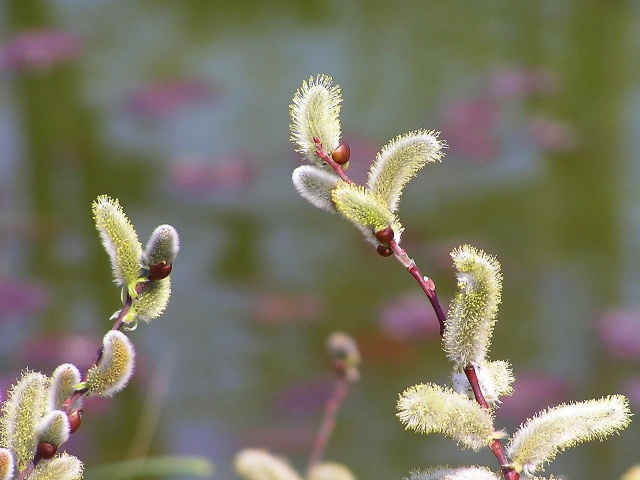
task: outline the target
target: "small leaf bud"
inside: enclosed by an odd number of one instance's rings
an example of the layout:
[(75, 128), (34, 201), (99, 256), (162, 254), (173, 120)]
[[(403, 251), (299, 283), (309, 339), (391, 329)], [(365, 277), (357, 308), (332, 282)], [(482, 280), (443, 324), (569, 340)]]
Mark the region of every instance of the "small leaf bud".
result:
[(376, 248), (377, 253), (381, 256), (384, 257), (388, 257), (392, 255), (393, 254), (392, 250), (388, 246), (382, 245), (378, 245)]
[(347, 142), (343, 140), (339, 144), (332, 152), (331, 155), (332, 158), (337, 164), (342, 165), (346, 164), (350, 158), (350, 147)]
[(342, 332), (335, 332), (328, 337), (327, 344), (327, 349), (337, 371), (346, 376), (348, 380), (353, 381), (357, 380), (359, 376), (358, 369), (361, 359), (357, 344), (352, 337)]
[(83, 410), (79, 409), (75, 409), (70, 413), (68, 414), (68, 418), (70, 429), (70, 433), (73, 433), (78, 430), (81, 425), (81, 415), (83, 411)]
[(36, 452), (38, 456), (42, 459), (49, 460), (53, 458), (57, 452), (58, 446), (45, 442), (39, 442), (37, 445)]
[(150, 266), (149, 270), (149, 274), (147, 275), (147, 279), (151, 281), (156, 280), (164, 279), (171, 273), (172, 269), (172, 263), (167, 263), (166, 261), (162, 261)]
[(392, 227), (388, 226), (374, 233), (375, 236), (377, 240), (381, 242), (383, 244), (387, 245), (392, 241), (394, 237), (394, 233)]

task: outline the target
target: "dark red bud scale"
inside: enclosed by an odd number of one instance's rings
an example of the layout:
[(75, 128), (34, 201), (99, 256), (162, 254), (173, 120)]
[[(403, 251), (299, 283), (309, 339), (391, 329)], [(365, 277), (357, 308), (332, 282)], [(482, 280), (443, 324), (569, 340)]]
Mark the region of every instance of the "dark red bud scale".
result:
[(70, 427), (70, 433), (75, 433), (73, 432), (77, 431), (81, 424), (81, 415), (82, 411), (78, 409), (75, 410), (68, 414), (68, 418)]
[(49, 443), (45, 442), (38, 442), (36, 452), (39, 457), (46, 460), (51, 459), (54, 457), (57, 451), (58, 447)]
[(388, 226), (383, 229), (378, 231), (374, 234), (378, 241), (379, 241), (384, 244), (388, 244), (392, 241), (394, 237), (394, 233), (391, 227), (389, 226)]
[(391, 256), (393, 252), (392, 251), (388, 246), (380, 245), (376, 248), (377, 253), (383, 257), (387, 257)]
[(346, 164), (350, 158), (350, 148), (347, 142), (341, 141), (337, 147), (332, 151), (331, 156), (332, 158), (337, 164), (342, 165)]
[(172, 268), (172, 264), (167, 264), (164, 260), (151, 266), (149, 270), (147, 277), (150, 281), (163, 279), (167, 277), (171, 272)]

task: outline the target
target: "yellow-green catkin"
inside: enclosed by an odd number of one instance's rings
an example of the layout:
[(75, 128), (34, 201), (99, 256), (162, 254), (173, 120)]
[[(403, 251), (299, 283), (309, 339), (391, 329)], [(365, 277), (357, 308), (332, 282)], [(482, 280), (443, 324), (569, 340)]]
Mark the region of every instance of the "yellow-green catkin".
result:
[(332, 191), (332, 198), (337, 210), (348, 220), (358, 227), (369, 242), (375, 245), (379, 243), (374, 234), (379, 231), (390, 226), (394, 232), (394, 237), (398, 243), (403, 229), (400, 223), (396, 217), (387, 207), (383, 200), (363, 187), (342, 182)]
[(88, 371), (84, 385), (91, 393), (108, 397), (113, 395), (125, 387), (133, 373), (135, 353), (133, 346), (127, 336), (122, 332), (115, 330), (111, 330), (105, 336), (103, 340), (102, 356), (98, 364), (93, 367)]
[(137, 299), (133, 300), (131, 309), (135, 314), (135, 320), (139, 319), (147, 322), (160, 316), (165, 310), (168, 304), (171, 292), (171, 280), (169, 276), (165, 278), (151, 282), (145, 286), (139, 294)]
[(79, 459), (73, 456), (64, 453), (49, 460), (44, 460), (40, 462), (29, 476), (29, 480), (80, 480), (83, 475), (83, 464)]
[(44, 442), (52, 445), (59, 446), (68, 440), (70, 433), (70, 426), (67, 414), (60, 410), (54, 410), (47, 413), (40, 421), (36, 427), (35, 433), (36, 443)]
[(314, 137), (318, 138), (329, 155), (339, 144), (341, 132), (340, 119), (340, 104), (342, 100), (339, 85), (333, 85), (332, 78), (326, 75), (320, 74), (316, 78), (310, 77), (308, 81), (303, 81), (302, 85), (295, 93), (290, 109), (291, 125), (290, 123), (291, 141), (298, 146), (296, 151), (300, 152), (305, 159), (319, 166), (327, 167), (325, 162), (316, 155), (316, 148)]
[(403, 189), (409, 180), (415, 176), (419, 170), (429, 163), (440, 161), (443, 156), (442, 148), (445, 144), (437, 138), (438, 132), (423, 130), (417, 130), (397, 137), (392, 140), (378, 153), (369, 173), (367, 187), (372, 193), (383, 199), (391, 212), (397, 211), (401, 194)]
[(336, 212), (332, 197), (332, 191), (336, 186), (340, 180), (337, 175), (313, 165), (303, 165), (296, 168), (292, 174), (292, 179), (294, 186), (299, 194), (310, 203), (316, 207), (332, 213)]
[(457, 274), (457, 291), (451, 303), (447, 316), (443, 344), (446, 353), (457, 369), (478, 364), (484, 360), (488, 352), (501, 298), (502, 276), (497, 259), (470, 245), (464, 245), (451, 252)]
[(312, 467), (307, 474), (306, 480), (356, 480), (355, 476), (348, 467), (342, 464), (333, 462), (322, 462)]
[(409, 388), (400, 395), (397, 406), (398, 411), (397, 415), (406, 428), (422, 433), (441, 433), (453, 439), (464, 447), (476, 450), (487, 445), (498, 436), (493, 427), (493, 419), (489, 411), (470, 399), (466, 395), (457, 393), (450, 389), (433, 384), (420, 384)]
[(3, 403), (0, 421), (0, 431), (1, 435), (0, 444), (10, 449), (14, 454), (14, 461), (19, 472), (32, 460), (36, 445), (36, 438), (35, 433), (37, 424), (46, 412), (49, 383), (49, 378), (38, 372), (24, 371), (20, 380), (10, 390), (7, 400)]
[(120, 286), (135, 286), (140, 274), (140, 261), (142, 253), (142, 247), (138, 239), (136, 231), (124, 212), (118, 200), (102, 194), (92, 203), (92, 211), (96, 227), (100, 235), (102, 243), (110, 258), (114, 280)]
[(0, 448), (0, 480), (11, 480), (13, 476), (15, 466), (12, 452), (6, 448)]
[(274, 456), (264, 450), (256, 449), (246, 449), (239, 452), (236, 456), (234, 464), (234, 468), (237, 475), (247, 480), (302, 480), (302, 477), (284, 460)]
[[(76, 366), (68, 362), (57, 367), (54, 371), (51, 378), (51, 383), (49, 392), (48, 407), (51, 410), (62, 409), (64, 401), (70, 397), (76, 389), (77, 384), (81, 381), (81, 376), (80, 372)], [(81, 399), (76, 400), (76, 408), (79, 408), (81, 404)]]
[(476, 467), (478, 466), (453, 468), (441, 466), (412, 472), (409, 478), (404, 480), (499, 480), (502, 478), (485, 467)]
[(518, 472), (523, 471), (529, 475), (542, 469), (544, 464), (553, 460), (558, 452), (583, 442), (596, 439), (600, 440), (625, 428), (630, 422), (631, 414), (627, 398), (621, 395), (614, 395), (598, 399), (561, 405), (541, 412), (524, 423), (513, 435), (507, 447), (508, 454), (512, 460), (512, 467)]

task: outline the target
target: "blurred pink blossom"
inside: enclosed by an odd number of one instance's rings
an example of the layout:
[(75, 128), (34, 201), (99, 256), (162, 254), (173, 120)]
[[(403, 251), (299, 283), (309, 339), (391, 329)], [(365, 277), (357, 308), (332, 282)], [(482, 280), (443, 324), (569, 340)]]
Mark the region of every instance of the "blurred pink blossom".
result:
[(319, 319), (323, 311), (323, 303), (320, 297), (316, 295), (310, 294), (295, 295), (282, 292), (272, 292), (261, 294), (252, 307), (254, 316), (259, 323), (274, 325), (298, 321), (315, 321)]
[(640, 407), (640, 377), (631, 377), (624, 381), (621, 387), (621, 392), (629, 398), (631, 404), (637, 406), (635, 407)]
[(489, 82), (491, 91), (494, 95), (504, 97), (521, 97), (536, 94), (548, 94), (556, 92), (558, 88), (558, 77), (550, 71), (543, 68), (504, 68), (495, 70), (490, 76)]
[(622, 360), (640, 360), (640, 309), (635, 310), (615, 309), (611, 309), (601, 314), (598, 320), (598, 329), (600, 339), (607, 353), (612, 357)]
[(81, 369), (89, 365), (101, 344), (101, 339), (93, 336), (70, 333), (32, 336), (26, 339), (17, 351), (16, 358), (19, 364), (28, 365), (32, 368), (37, 368), (50, 375), (54, 368), (63, 363), (72, 363)]
[(43, 284), (33, 283), (22, 280), (13, 280), (6, 278), (0, 278), (0, 321), (16, 315), (26, 315), (38, 313), (44, 310), (51, 302), (51, 293), (47, 287)]
[(459, 154), (473, 161), (486, 161), (495, 157), (499, 150), (499, 143), (495, 133), (500, 114), (497, 105), (489, 99), (478, 98), (480, 99), (461, 99), (449, 105), (444, 114), (441, 137), (447, 140), (451, 154)]
[(27, 71), (46, 72), (56, 65), (77, 58), (82, 49), (82, 42), (79, 36), (68, 32), (52, 30), (31, 30), (18, 33), (0, 46), (0, 69), (7, 69), (21, 71)]
[(570, 386), (568, 381), (564, 378), (540, 372), (525, 372), (516, 374), (516, 379), (513, 385), (514, 392), (512, 396), (501, 397), (502, 403), (500, 409), (500, 413), (516, 422), (521, 422), (547, 407), (554, 406), (570, 399)]
[(145, 117), (160, 117), (172, 114), (190, 104), (196, 104), (210, 98), (213, 92), (212, 86), (208, 83), (204, 81), (196, 79), (176, 79), (163, 81), (146, 85), (129, 96), (128, 103), (128, 107), (134, 114)]
[(308, 411), (315, 412), (321, 412), (332, 392), (334, 382), (331, 377), (327, 376), (299, 383), (294, 384), (284, 389), (277, 394), (274, 400), (274, 406), (279, 412), (284, 413), (295, 411), (300, 412), (304, 412)]
[(181, 192), (188, 194), (204, 194), (240, 191), (250, 186), (255, 180), (257, 174), (255, 165), (250, 155), (246, 154), (231, 155), (215, 160), (209, 159), (203, 156), (192, 154), (185, 154), (176, 158), (169, 169), (169, 180), (172, 185)]
[(439, 338), (439, 324), (436, 316), (426, 296), (415, 293), (401, 295), (393, 299), (381, 309), (378, 323), (380, 331), (387, 337), (393, 340), (400, 341), (408, 341), (429, 338)]
[(571, 151), (576, 148), (578, 142), (575, 128), (566, 122), (549, 118), (539, 116), (532, 118), (528, 125), (528, 130), (531, 137), (536, 144), (546, 151), (559, 153)]

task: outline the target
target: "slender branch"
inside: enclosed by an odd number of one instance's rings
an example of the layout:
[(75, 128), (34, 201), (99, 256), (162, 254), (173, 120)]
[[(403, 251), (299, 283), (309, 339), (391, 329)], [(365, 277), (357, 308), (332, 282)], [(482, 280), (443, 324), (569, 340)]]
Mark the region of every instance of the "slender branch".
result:
[[(414, 261), (396, 241), (393, 239), (388, 243), (394, 255), (416, 280), (428, 298), (439, 322), (440, 330), (440, 335), (443, 336), (446, 328), (446, 317), (439, 303), (436, 291), (435, 283), (428, 277), (422, 275)], [(520, 474), (511, 468), (508, 461), (502, 445), (499, 439), (494, 439), (489, 446), (498, 461), (505, 480), (519, 480)], [(476, 401), (484, 408), (489, 408), (481, 389), (478, 380), (475, 370), (473, 366), (469, 366), (464, 370), (474, 393)], [(314, 138), (317, 149), (316, 154), (328, 164), (329, 164), (342, 180), (348, 183), (353, 183), (348, 177), (340, 165), (339, 165), (327, 154), (318, 138)], [(310, 461), (310, 467), (313, 465)]]
[(324, 417), (320, 428), (316, 436), (314, 445), (307, 468), (307, 473), (316, 465), (319, 463), (326, 449), (327, 444), (335, 426), (337, 413), (346, 395), (349, 381), (345, 373), (340, 373), (336, 380), (332, 394), (325, 405)]
[[(119, 330), (124, 324), (124, 319), (133, 304), (133, 299), (127, 291), (125, 302), (122, 309), (120, 310), (111, 330)], [(62, 409), (67, 415), (73, 411), (75, 403), (89, 391), (86, 387), (73, 392), (73, 394), (63, 402)], [(25, 480), (33, 471), (42, 458), (36, 453), (31, 461), (19, 474), (16, 480)], [(90, 365), (87, 370), (87, 372), (97, 365), (102, 357), (102, 345), (97, 351)], [(139, 295), (145, 287), (151, 282), (146, 278), (144, 281), (136, 285), (135, 291)]]
[[(490, 449), (498, 461), (505, 480), (519, 480), (520, 475), (510, 466), (503, 448), (502, 444), (499, 439), (493, 439), (489, 445)], [(466, 376), (470, 384), (476, 400), (484, 409), (489, 409), (489, 406), (481, 390), (474, 366), (467, 366), (464, 370)]]

